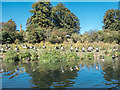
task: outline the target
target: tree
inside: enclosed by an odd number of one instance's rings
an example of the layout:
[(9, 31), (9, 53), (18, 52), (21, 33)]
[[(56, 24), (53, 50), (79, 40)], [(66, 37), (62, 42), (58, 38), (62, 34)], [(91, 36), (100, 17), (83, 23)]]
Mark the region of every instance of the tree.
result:
[(7, 31), (3, 30), (5, 31), (2, 31), (2, 44), (9, 43), (9, 44), (13, 42), (14, 42), (14, 38), (13, 40), (10, 35)]
[(46, 28), (53, 27), (54, 26), (52, 22), (51, 16), (51, 12), (52, 4), (51, 6), (50, 2), (36, 2), (38, 3), (34, 3), (32, 6), (32, 10), (28, 11), (31, 12), (32, 15), (29, 19), (28, 17), (27, 24), (27, 32), (29, 30), (33, 30), (35, 28), (39, 28), (37, 27), (42, 28)]
[(36, 28), (36, 30), (35, 28), (33, 32), (33, 30), (30, 32), (28, 32), (27, 37), (27, 41), (30, 43), (39, 43), (44, 40), (45, 40), (46, 36), (44, 35), (45, 31), (41, 30), (38, 28)]
[(15, 43), (13, 42), (17, 39), (21, 40), (20, 35), (18, 31), (16, 31), (16, 26), (15, 22), (11, 19), (9, 20), (7, 21), (9, 22), (2, 22), (1, 33), (2, 31), (2, 42), (3, 44), (8, 43)]
[(13, 32), (16, 31), (16, 25), (14, 21), (13, 22), (11, 18), (10, 20), (7, 21), (9, 22), (6, 22), (2, 23), (2, 30), (5, 30), (9, 32)]
[(63, 28), (66, 32), (70, 33), (74, 33), (75, 32), (79, 33), (80, 29), (79, 19), (75, 16), (77, 15), (74, 15), (68, 8), (67, 9), (63, 3), (58, 3), (57, 6), (53, 7), (52, 10), (52, 20), (56, 28), (57, 26), (58, 29)]
[(104, 26), (103, 27), (105, 31), (107, 29), (112, 31), (116, 31), (120, 30), (120, 23), (119, 25), (120, 21), (120, 10), (118, 10), (110, 9), (106, 11), (104, 16), (103, 21)]

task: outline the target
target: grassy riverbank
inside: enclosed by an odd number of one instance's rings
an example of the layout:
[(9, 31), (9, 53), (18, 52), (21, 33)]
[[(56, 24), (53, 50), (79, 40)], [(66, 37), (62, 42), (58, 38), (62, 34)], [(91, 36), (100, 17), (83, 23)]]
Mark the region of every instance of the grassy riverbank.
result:
[[(119, 48), (118, 47), (118, 44), (110, 43), (112, 44), (108, 43), (102, 43), (104, 42), (95, 43), (87, 43), (89, 42), (82, 43), (78, 42), (76, 43), (72, 43), (73, 47), (74, 50), (71, 53), (70, 49), (71, 43), (67, 42), (65, 42), (61, 44), (52, 44), (48, 42), (45, 43), (46, 49), (42, 49), (43, 45), (43, 42), (39, 43), (37, 43), (33, 45), (34, 44), (22, 43), (24, 44), (11, 44), (7, 46), (9, 46), (14, 50), (6, 50), (6, 53), (3, 53), (3, 59), (9, 61), (19, 61), (17, 60), (26, 61), (34, 61), (38, 60), (42, 62), (61, 62), (66, 61), (70, 62), (78, 60), (86, 60), (84, 59), (91, 60), (96, 59), (96, 60), (103, 56), (106, 58), (112, 58), (113, 52), (116, 56), (120, 56), (120, 53), (119, 52), (115, 52), (115, 53), (111, 50), (115, 47)], [(97, 53), (95, 49), (93, 51), (89, 52), (87, 52), (87, 49), (86, 52), (82, 52), (81, 50), (84, 45), (86, 49), (89, 45), (95, 48), (97, 47), (98, 47), (100, 51), (98, 52)], [(30, 49), (24, 49), (23, 50), (22, 45), (24, 45), (27, 44), (28, 48), (31, 45), (36, 47), (37, 48), (36, 50)], [(63, 45), (65, 49), (65, 51), (60, 50), (62, 49), (56, 50), (55, 51), (55, 46), (61, 47), (59, 46), (62, 45)], [(18, 52), (13, 49), (17, 46), (19, 49), (19, 51)], [(75, 47), (79, 48), (78, 49), (78, 52), (75, 51)], [(2, 46), (5, 48), (5, 45)]]

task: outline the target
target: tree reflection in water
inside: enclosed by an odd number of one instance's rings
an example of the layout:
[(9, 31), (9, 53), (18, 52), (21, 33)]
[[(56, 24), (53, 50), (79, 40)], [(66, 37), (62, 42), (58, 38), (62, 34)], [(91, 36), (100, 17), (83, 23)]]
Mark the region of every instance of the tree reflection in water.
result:
[(104, 61), (95, 60), (91, 61), (93, 60), (87, 61), (89, 60), (84, 60), (86, 61), (78, 62), (70, 62), (52, 63), (48, 63), (34, 62), (36, 61), (26, 63), (20, 62), (14, 62), (16, 63), (10, 62), (2, 62), (2, 68), (0, 73), (4, 74), (3, 75), (3, 79), (6, 76), (10, 76), (10, 75), (12, 76), (8, 78), (11, 79), (12, 79), (20, 74), (25, 73), (26, 73), (31, 77), (30, 81), (35, 87), (32, 88), (59, 88), (72, 87), (76, 82), (77, 81), (73, 81), (78, 77), (79, 74), (78, 73), (79, 71), (83, 71), (83, 72), (87, 70), (89, 71), (94, 70), (102, 70), (100, 71), (104, 76), (103, 78), (109, 82), (105, 82), (105, 85), (110, 85), (115, 84), (116, 86), (114, 87), (118, 87), (118, 79), (120, 80), (118, 73), (120, 67), (118, 67), (118, 65), (120, 62), (120, 61), (114, 60), (106, 60), (103, 62)]
[(106, 85), (110, 85), (114, 84), (118, 85), (116, 87), (120, 86), (119, 85), (120, 78), (119, 74), (120, 75), (119, 73), (120, 67), (119, 63), (120, 65), (120, 60), (114, 60), (116, 59), (111, 60), (108, 60), (107, 62), (107, 60), (103, 63), (102, 64), (101, 68), (102, 67), (101, 69), (105, 72), (103, 73), (104, 75), (105, 80), (110, 82), (112, 83), (106, 83)]

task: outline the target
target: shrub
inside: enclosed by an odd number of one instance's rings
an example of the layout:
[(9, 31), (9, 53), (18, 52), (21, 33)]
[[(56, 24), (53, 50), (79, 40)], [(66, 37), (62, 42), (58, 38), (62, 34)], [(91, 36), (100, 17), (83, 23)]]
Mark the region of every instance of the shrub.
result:
[(31, 60), (33, 61), (34, 60), (38, 60), (38, 56), (37, 52), (33, 51), (32, 53), (31, 51)]
[(39, 60), (43, 62), (54, 62), (52, 63), (57, 62), (69, 61), (78, 60), (79, 58), (76, 53), (77, 52), (72, 52), (68, 53), (70, 52), (63, 53), (59, 51), (55, 50), (51, 50), (47, 51), (49, 50), (44, 50), (39, 56)]
[(92, 53), (89, 53), (86, 58), (90, 60), (92, 60), (94, 57)]
[(73, 33), (71, 37), (73, 41), (75, 44), (77, 41), (81, 41), (81, 36), (78, 34), (74, 33), (74, 35)]
[(65, 54), (65, 58), (66, 56), (67, 61), (72, 61), (80, 59), (79, 58), (79, 56), (75, 53), (77, 52), (69, 52)]
[(103, 52), (106, 54), (108, 54), (108, 51)]
[(19, 58), (16, 51), (12, 50), (11, 50), (7, 51), (7, 52), (4, 59), (8, 61), (18, 61), (19, 59)]
[(55, 36), (51, 36), (48, 40), (49, 42), (53, 44), (58, 43), (63, 43), (64, 39), (60, 37)]
[(48, 51), (49, 50), (45, 50), (41, 53), (43, 54), (40, 54), (39, 60), (43, 62), (43, 61), (48, 62), (56, 62), (61, 60), (62, 59), (60, 53), (58, 51), (54, 50)]
[[(26, 59), (30, 58), (31, 55), (29, 51), (21, 51), (19, 54), (19, 59), (22, 60), (26, 60)], [(29, 60), (30, 60), (31, 59), (29, 59)]]

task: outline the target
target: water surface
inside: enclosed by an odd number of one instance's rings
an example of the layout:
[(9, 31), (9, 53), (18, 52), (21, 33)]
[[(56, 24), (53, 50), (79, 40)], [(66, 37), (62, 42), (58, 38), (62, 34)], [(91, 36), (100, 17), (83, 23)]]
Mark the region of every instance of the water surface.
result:
[(108, 60), (110, 61), (105, 60), (103, 63), (103, 61), (95, 60), (85, 60), (87, 61), (75, 62), (70, 62), (52, 63), (48, 63), (48, 64), (37, 62), (25, 62), (27, 63), (19, 62), (3, 62), (1, 63), (2, 67), (0, 72), (2, 74), (2, 78), (1, 76), (0, 79), (2, 79), (2, 88), (118, 88), (119, 80), (120, 80), (118, 72), (120, 70), (118, 66), (118, 63), (120, 63), (120, 61), (115, 60)]

